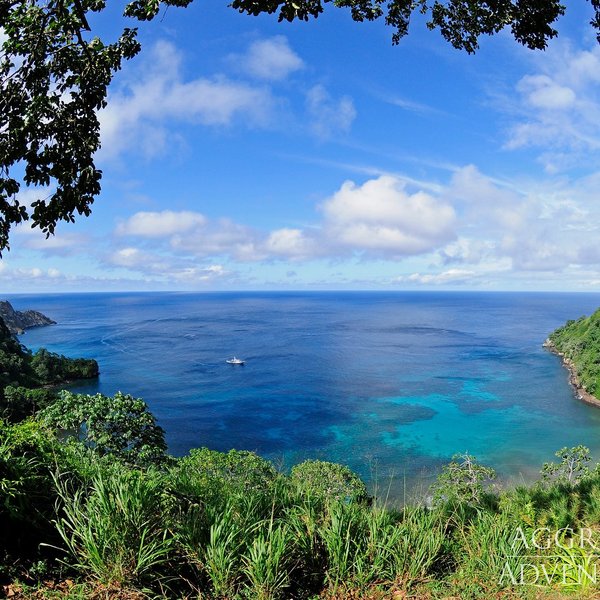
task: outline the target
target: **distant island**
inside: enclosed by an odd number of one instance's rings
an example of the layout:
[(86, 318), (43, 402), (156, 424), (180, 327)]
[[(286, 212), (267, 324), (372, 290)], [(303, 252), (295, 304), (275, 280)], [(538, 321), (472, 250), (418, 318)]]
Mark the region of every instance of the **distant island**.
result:
[(589, 404), (600, 407), (600, 308), (589, 317), (584, 316), (576, 320), (570, 320), (563, 326), (555, 330), (544, 342), (544, 346), (561, 357), (564, 365), (569, 371), (570, 375), (569, 379), (576, 391), (578, 398)]
[(25, 330), (30, 328), (55, 324), (55, 321), (35, 310), (18, 311), (13, 308), (9, 301), (0, 301), (0, 317), (13, 335), (23, 334)]

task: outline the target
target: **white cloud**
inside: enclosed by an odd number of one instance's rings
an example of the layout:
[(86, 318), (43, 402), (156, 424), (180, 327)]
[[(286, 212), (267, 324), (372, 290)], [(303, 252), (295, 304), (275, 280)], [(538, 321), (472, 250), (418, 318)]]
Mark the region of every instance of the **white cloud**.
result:
[(21, 268), (17, 267), (10, 268), (0, 262), (0, 277), (4, 282), (19, 281), (44, 281), (49, 279), (54, 280), (58, 278), (64, 277), (58, 269), (54, 268), (50, 268), (45, 270), (38, 267)]
[(454, 238), (455, 212), (451, 205), (420, 191), (411, 195), (405, 191), (405, 184), (397, 178), (386, 175), (366, 182), (360, 186), (351, 181), (346, 181), (338, 191), (322, 205), (326, 220), (327, 237), (346, 247), (378, 255), (404, 256), (424, 253), (440, 247)]
[(357, 114), (352, 99), (345, 95), (336, 101), (322, 85), (316, 85), (309, 90), (306, 96), (306, 107), (310, 123), (310, 129), (315, 136), (322, 139), (328, 139), (335, 135), (346, 133), (348, 132)]
[(453, 176), (444, 196), (456, 209), (460, 216), (460, 224), (457, 228), (459, 238), (438, 252), (443, 264), (468, 264), (488, 268), (508, 261), (512, 271), (557, 272), (594, 261), (596, 241), (600, 235), (600, 208), (589, 205), (589, 184), (583, 185), (581, 191), (577, 185), (525, 183), (520, 191), (494, 181), (477, 170), (472, 164), (457, 171)]
[(547, 280), (549, 274), (574, 269), (581, 274), (586, 267), (593, 274), (600, 257), (600, 207), (586, 205), (589, 187), (596, 180), (592, 177), (580, 185), (557, 182), (541, 187), (539, 182), (506, 182), (486, 176), (472, 164), (456, 170), (445, 186), (428, 186), (428, 192), (393, 175), (381, 175), (359, 183), (347, 181), (317, 207), (314, 221), (302, 227), (285, 226), (264, 230), (227, 219), (209, 219), (194, 211), (138, 212), (117, 226), (117, 232), (128, 237), (125, 245), (111, 254), (108, 263), (162, 281), (180, 282), (211, 280), (231, 281), (231, 264), (239, 263), (311, 262), (313, 269), (318, 259), (320, 269), (352, 259), (359, 265), (374, 261), (403, 261), (413, 273), (388, 282), (412, 285), (459, 285), (470, 282), (479, 286), (511, 277), (526, 281), (527, 274), (536, 281)]
[(429, 105), (413, 101), (399, 96), (383, 94), (377, 95), (385, 102), (392, 105), (411, 112), (424, 115), (429, 114), (444, 114), (440, 110)]
[(162, 273), (166, 272), (170, 267), (170, 261), (154, 253), (145, 252), (138, 248), (132, 247), (125, 247), (113, 252), (109, 258), (109, 262), (116, 266), (123, 267), (135, 270), (139, 270)]
[(527, 103), (536, 108), (552, 110), (563, 109), (568, 108), (574, 105), (576, 98), (575, 92), (569, 87), (558, 84), (546, 75), (536, 75), (534, 76), (526, 76), (521, 79), (517, 86), (517, 90), (524, 96)]
[[(58, 233), (47, 238), (39, 229), (31, 229), (32, 235), (25, 235), (21, 247), (42, 252), (48, 255), (56, 255), (69, 256), (81, 253), (88, 250), (90, 245), (91, 240), (87, 236), (80, 234)], [(22, 235), (23, 230), (19, 230), (18, 234)]]
[(597, 85), (600, 81), (600, 48), (596, 47), (589, 51), (575, 50), (567, 43), (557, 43), (537, 62), (538, 72), (522, 77), (517, 84), (515, 97), (507, 100), (514, 122), (510, 130), (506, 148), (534, 147), (543, 149), (540, 158), (548, 172), (556, 172), (577, 163), (582, 159), (589, 158), (589, 152), (594, 153), (593, 161), (597, 160), (596, 154), (600, 149), (600, 91)]
[(236, 223), (228, 219), (221, 219), (213, 222), (209, 222), (201, 229), (197, 229), (186, 234), (173, 236), (170, 241), (171, 247), (175, 250), (181, 250), (191, 253), (197, 257), (203, 257), (227, 256), (240, 261), (258, 261), (267, 258), (262, 247), (262, 241), (261, 234), (250, 227)]
[(279, 35), (268, 39), (253, 42), (243, 56), (236, 55), (232, 58), (239, 63), (244, 72), (255, 78), (269, 80), (280, 80), (284, 79), (293, 72), (303, 68), (304, 64), (302, 60), (290, 47), (286, 37)]
[(306, 235), (306, 233), (299, 229), (289, 228), (281, 228), (270, 233), (266, 241), (265, 247), (266, 251), (275, 256), (284, 257), (297, 260), (315, 257), (319, 252), (319, 246), (317, 240)]
[(464, 283), (468, 282), (478, 275), (475, 271), (459, 269), (450, 269), (445, 271), (437, 273), (427, 273), (423, 274), (419, 273), (414, 273), (409, 275), (397, 277), (396, 281), (420, 284), (425, 285), (442, 285), (454, 283)]
[(199, 265), (188, 259), (146, 251), (133, 247), (124, 247), (115, 251), (108, 256), (105, 261), (108, 265), (127, 269), (133, 272), (142, 273), (146, 276), (156, 277), (160, 280), (164, 280), (173, 282), (204, 283), (228, 276), (229, 272), (220, 264)]
[(144, 211), (136, 213), (128, 219), (117, 226), (116, 234), (122, 236), (134, 236), (154, 238), (155, 237), (169, 237), (175, 234), (186, 232), (201, 227), (206, 223), (206, 219), (202, 214), (191, 211), (177, 211), (166, 210), (158, 212), (146, 212)]
[(148, 70), (138, 81), (130, 81), (124, 90), (110, 95), (107, 107), (98, 113), (101, 125), (102, 154), (109, 157), (118, 155), (124, 149), (132, 147), (149, 155), (157, 154), (163, 151), (169, 139), (168, 131), (164, 125), (168, 122), (193, 123), (212, 126), (227, 126), (237, 119), (249, 126), (263, 126), (267, 124), (275, 101), (269, 89), (231, 80), (219, 75), (209, 78), (199, 78), (184, 82), (181, 72), (181, 55), (172, 44), (164, 41), (158, 43), (151, 49)]
[(152, 265), (156, 257), (151, 260), (141, 251), (135, 251), (134, 238), (153, 239), (164, 255), (192, 256), (199, 260), (220, 257), (242, 262), (261, 262), (273, 260), (305, 261), (317, 258), (337, 258), (359, 253), (367, 257), (391, 256), (396, 258), (426, 253), (442, 247), (454, 238), (455, 212), (449, 204), (422, 191), (410, 195), (405, 189), (406, 183), (388, 174), (368, 181), (361, 185), (348, 181), (319, 207), (323, 219), (303, 228), (283, 227), (268, 231), (262, 231), (228, 219), (209, 220), (199, 213), (182, 211), (138, 212), (117, 226), (116, 233), (120, 236), (128, 236), (128, 243), (133, 247), (122, 249), (112, 257), (113, 264), (131, 267), (137, 264), (143, 267), (156, 270)]
[(506, 186), (502, 186), (490, 178), (481, 173), (474, 165), (468, 165), (459, 169), (453, 174), (449, 184), (443, 195), (460, 213), (461, 221), (476, 225), (479, 230), (482, 226), (488, 234), (492, 229), (496, 233), (521, 227), (536, 211), (531, 207), (522, 194)]

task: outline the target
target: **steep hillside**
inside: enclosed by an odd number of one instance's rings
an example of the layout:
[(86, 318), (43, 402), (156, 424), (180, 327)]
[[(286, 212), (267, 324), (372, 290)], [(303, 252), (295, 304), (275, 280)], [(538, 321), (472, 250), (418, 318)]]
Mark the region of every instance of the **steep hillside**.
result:
[[(549, 337), (545, 345), (563, 357), (564, 363), (571, 372), (571, 381), (575, 386), (584, 400), (591, 401), (600, 399), (600, 308), (589, 317), (582, 317), (577, 320), (570, 320), (563, 326), (554, 331)], [(594, 398), (585, 397), (590, 395)]]
[(15, 310), (8, 301), (0, 301), (0, 317), (8, 328), (13, 334), (18, 334), (29, 328), (55, 324), (55, 321), (37, 311), (32, 310), (20, 311)]

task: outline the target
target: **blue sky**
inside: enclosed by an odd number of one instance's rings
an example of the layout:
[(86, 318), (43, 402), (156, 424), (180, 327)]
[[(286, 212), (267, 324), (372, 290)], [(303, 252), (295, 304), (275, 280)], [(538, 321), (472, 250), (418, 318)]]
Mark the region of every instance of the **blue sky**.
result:
[[(590, 26), (590, 6), (570, 7), (557, 26), (561, 33), (545, 53), (525, 50), (506, 33), (484, 41), (474, 57), (455, 50), (416, 19), (409, 35), (395, 48), (391, 43), (392, 30), (379, 23), (353, 23), (346, 13), (327, 4), (325, 14), (310, 23), (277, 23), (276, 16), (248, 17), (222, 5), (194, 4), (186, 9), (170, 9), (154, 22), (139, 25), (143, 51), (118, 74), (111, 88), (108, 108), (100, 114), (103, 145), (97, 160), (104, 173), (103, 190), (90, 216), (58, 227), (56, 236), (48, 239), (26, 226), (18, 227), (0, 264), (0, 289), (9, 292), (131, 290), (358, 289), (452, 289), (600, 291), (600, 47)], [(109, 34), (119, 20), (114, 13), (100, 16), (94, 26)], [(25, 190), (20, 199), (32, 201), (40, 191)]]

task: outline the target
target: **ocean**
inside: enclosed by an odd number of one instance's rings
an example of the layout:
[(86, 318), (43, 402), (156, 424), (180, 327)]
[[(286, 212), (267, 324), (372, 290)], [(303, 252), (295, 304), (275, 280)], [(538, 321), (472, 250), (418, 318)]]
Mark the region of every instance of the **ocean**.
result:
[[(182, 455), (201, 445), (224, 452), (232, 448), (256, 451), (284, 469), (308, 457), (344, 463), (359, 473), (379, 493), (398, 497), (426, 487), (454, 454), (467, 452), (496, 469), (502, 482), (530, 481), (560, 447), (585, 444), (600, 461), (600, 410), (576, 400), (560, 360), (541, 346), (548, 334), (567, 320), (590, 314), (600, 305), (600, 294), (537, 293), (381, 292), (243, 292), (237, 293), (121, 293), (6, 296), (17, 309), (37, 309), (57, 321), (58, 325), (30, 330), (20, 340), (32, 350), (42, 347), (71, 357), (93, 357), (100, 363), (100, 380), (72, 386), (77, 392), (112, 394), (119, 390), (144, 398), (165, 432), (171, 454)], [(244, 366), (229, 365), (224, 361), (234, 355), (247, 360)]]

